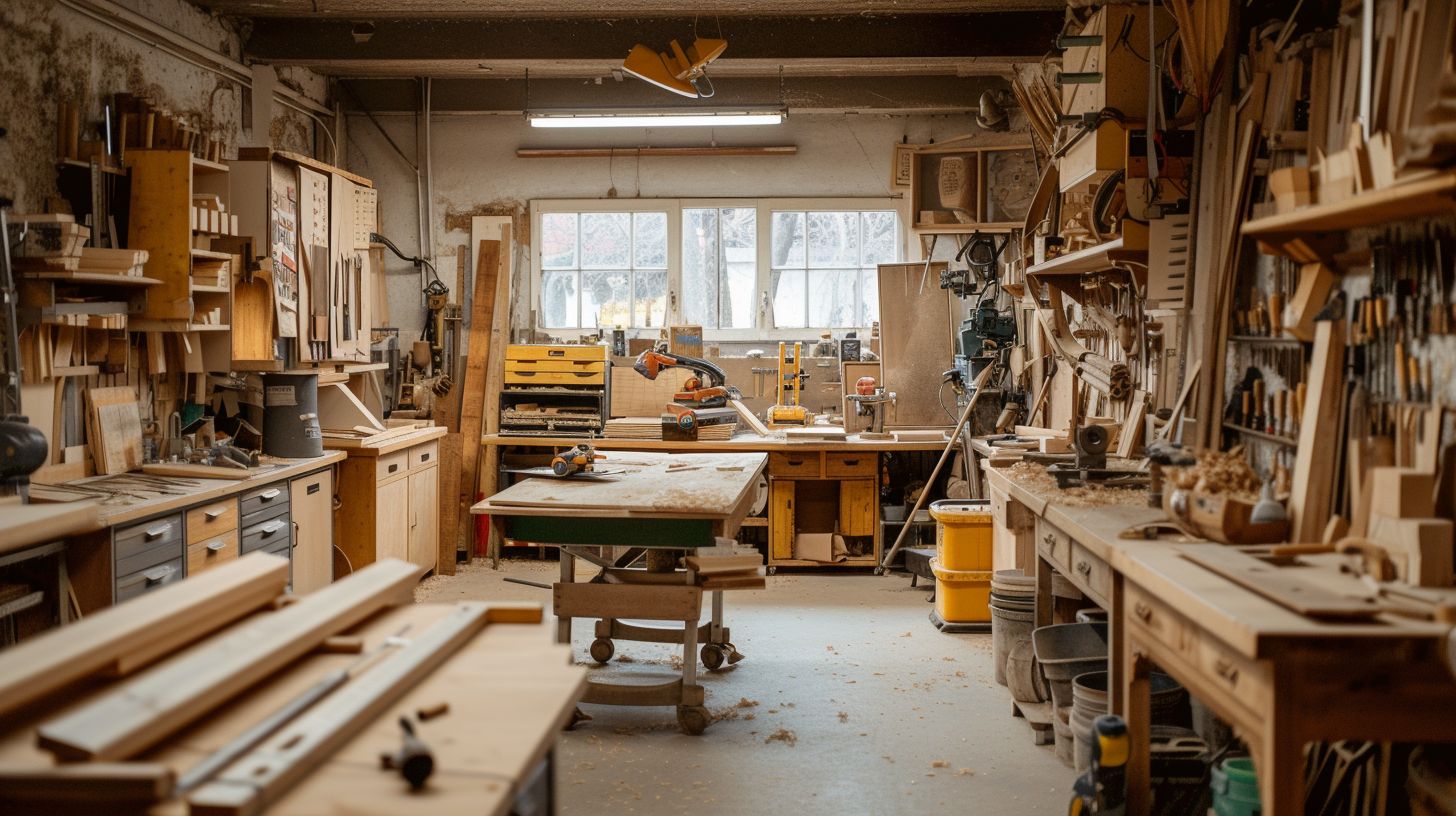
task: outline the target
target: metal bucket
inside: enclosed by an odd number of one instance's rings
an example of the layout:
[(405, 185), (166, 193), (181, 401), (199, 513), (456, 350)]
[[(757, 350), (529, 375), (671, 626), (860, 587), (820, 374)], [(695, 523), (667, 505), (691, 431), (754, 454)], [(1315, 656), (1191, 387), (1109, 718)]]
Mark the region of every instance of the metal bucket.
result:
[(299, 459), (323, 457), (322, 433), (318, 417), (318, 379), (316, 374), (285, 374), (269, 373), (263, 375), (264, 397), (263, 422), (263, 453), (274, 457)]

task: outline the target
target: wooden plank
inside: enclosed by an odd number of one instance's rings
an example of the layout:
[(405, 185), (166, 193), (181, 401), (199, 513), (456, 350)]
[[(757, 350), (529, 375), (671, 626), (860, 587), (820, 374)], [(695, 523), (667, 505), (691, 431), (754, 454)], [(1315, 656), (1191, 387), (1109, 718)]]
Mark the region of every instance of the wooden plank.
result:
[(1318, 541), (1332, 510), (1332, 498), (1337, 449), (1331, 442), (1339, 431), (1341, 419), (1341, 392), (1343, 388), (1344, 333), (1341, 322), (1324, 321), (1316, 324), (1315, 339), (1307, 377), (1308, 388), (1300, 428), (1289, 508), (1292, 522), (1290, 540), (1296, 543)]
[(103, 672), (124, 676), (258, 609), (284, 592), (288, 578), (288, 559), (260, 554), (211, 569), (203, 574), (164, 587), (119, 606), (108, 607), (64, 628), (51, 630), (8, 648), (0, 662), (0, 715), (16, 711), (80, 679)]
[(437, 492), (438, 522), (438, 550), (436, 568), (436, 574), (454, 574), (456, 570), (458, 531), (462, 510), (455, 486), (460, 483), (463, 446), (463, 436), (458, 433), (448, 433), (440, 441), (440, 461), (439, 470), (440, 488)]
[(936, 399), (945, 362), (952, 359), (955, 352), (949, 299), (938, 283), (946, 262), (879, 264), (877, 275), (881, 312), (881, 358), (884, 389), (897, 394), (897, 401), (886, 408), (885, 429), (953, 425), (956, 419), (948, 416)]
[(149, 475), (232, 480), (242, 480), (272, 471), (275, 467), (234, 468), (188, 463), (151, 463), (142, 465), (141, 471)]
[(553, 587), (553, 610), (559, 618), (615, 618), (666, 621), (697, 621), (701, 610), (701, 588), (690, 586), (577, 583), (555, 583)]
[(1115, 455), (1122, 458), (1128, 458), (1138, 454), (1142, 446), (1148, 395), (1144, 390), (1138, 390), (1134, 392), (1130, 407), (1122, 425)]
[(318, 387), (318, 411), (320, 423), (323, 428), (334, 430), (351, 430), (360, 425), (366, 426), (381, 432), (387, 431), (383, 424), (343, 383), (331, 383)]
[(143, 462), (140, 416), (136, 390), (128, 386), (106, 387), (86, 390), (88, 409), (88, 437), (92, 450), (92, 455), (98, 474), (109, 475), (124, 473), (139, 468)]
[(539, 623), (543, 617), (539, 604), (507, 605), (465, 602), (378, 664), (359, 675), (242, 758), (222, 771), (217, 777), (188, 796), (189, 812), (195, 816), (242, 816), (258, 813), (293, 787), (480, 632), (489, 623)]
[(1225, 550), (1208, 550), (1183, 555), (1186, 559), (1282, 606), (1303, 615), (1316, 618), (1353, 619), (1373, 619), (1382, 610), (1370, 600), (1354, 598), (1332, 592), (1314, 583), (1303, 580), (1297, 574), (1301, 567), (1278, 567), (1232, 548)]
[(762, 555), (752, 555), (718, 556), (687, 556), (684, 560), (685, 566), (701, 575), (711, 575), (755, 570), (763, 565), (764, 561)]
[(414, 564), (384, 559), (275, 612), (244, 623), (130, 681), (120, 684), (90, 703), (38, 728), (38, 743), (64, 761), (126, 759), (164, 739), (257, 682), (317, 647), (320, 643), (390, 605), (409, 602), (421, 572)]
[(125, 811), (160, 801), (172, 795), (177, 780), (174, 771), (165, 764), (150, 763), (91, 763), (42, 767), (0, 765), (0, 806), (8, 805), (29, 812), (38, 807), (70, 810), (79, 808), (86, 812), (106, 812)]
[[(467, 346), (467, 361), (465, 373), (460, 382), (460, 429), (463, 442), (461, 461), (461, 477), (457, 483), (457, 504), (463, 509), (474, 504), (479, 477), (478, 470), (481, 448), (479, 441), (482, 432), (487, 372), (495, 344), (493, 335), (502, 245), (500, 240), (481, 240), (477, 256), (472, 307)], [(473, 523), (466, 512), (460, 512), (457, 524), (456, 542), (457, 548), (463, 543), (469, 551), (472, 540)], [(454, 564), (453, 553), (447, 563)]]

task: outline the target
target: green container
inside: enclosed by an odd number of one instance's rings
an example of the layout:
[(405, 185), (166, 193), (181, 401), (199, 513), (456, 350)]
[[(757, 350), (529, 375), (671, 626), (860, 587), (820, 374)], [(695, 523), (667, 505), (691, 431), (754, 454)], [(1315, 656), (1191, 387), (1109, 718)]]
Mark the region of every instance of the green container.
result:
[(1262, 812), (1257, 778), (1251, 757), (1227, 758), (1212, 769), (1213, 808), (1217, 816), (1255, 816)]

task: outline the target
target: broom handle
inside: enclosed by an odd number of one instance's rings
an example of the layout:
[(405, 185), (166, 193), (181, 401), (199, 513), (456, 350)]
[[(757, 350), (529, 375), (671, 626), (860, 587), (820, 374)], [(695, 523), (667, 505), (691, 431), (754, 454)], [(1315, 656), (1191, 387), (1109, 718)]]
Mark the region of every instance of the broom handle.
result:
[(926, 486), (921, 492), (913, 509), (907, 517), (892, 547), (880, 564), (881, 569), (887, 572), (890, 564), (901, 548), (915, 516), (923, 507), (939, 474), (959, 440), (960, 436), (983, 392), (992, 371), (997, 368), (997, 364), (993, 363), (987, 366), (976, 379), (974, 383), (974, 391), (931, 474)]

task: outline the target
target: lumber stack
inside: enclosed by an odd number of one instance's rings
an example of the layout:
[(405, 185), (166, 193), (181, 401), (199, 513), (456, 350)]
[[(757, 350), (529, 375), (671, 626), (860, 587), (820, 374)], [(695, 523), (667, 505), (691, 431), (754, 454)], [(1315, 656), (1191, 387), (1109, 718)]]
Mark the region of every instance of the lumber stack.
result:
[[(604, 437), (612, 439), (662, 440), (662, 419), (654, 417), (625, 417), (606, 421)], [(726, 441), (732, 439), (737, 426), (734, 422), (715, 425), (699, 427), (697, 439), (700, 441)]]
[(88, 227), (76, 223), (74, 217), (68, 214), (26, 214), (9, 216), (7, 230), (14, 268), (18, 271), (49, 271), (58, 270), (75, 271), (80, 267), (83, 244), (89, 239), (91, 231)]

